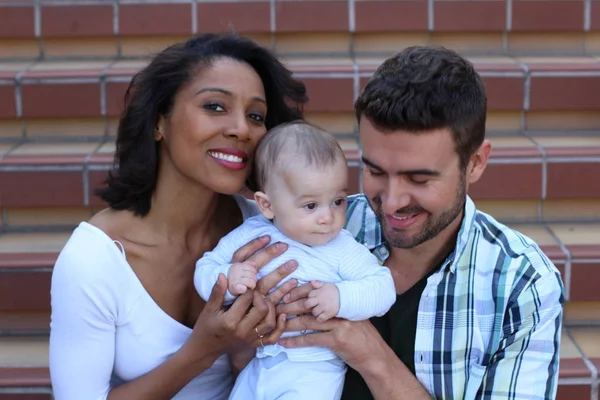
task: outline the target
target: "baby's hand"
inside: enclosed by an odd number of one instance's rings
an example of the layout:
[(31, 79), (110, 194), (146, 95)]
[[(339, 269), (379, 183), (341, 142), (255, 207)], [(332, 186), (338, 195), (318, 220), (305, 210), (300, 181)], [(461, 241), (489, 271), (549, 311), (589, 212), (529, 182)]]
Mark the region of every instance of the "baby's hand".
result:
[(318, 322), (324, 322), (336, 316), (339, 311), (340, 306), (339, 291), (336, 285), (332, 283), (326, 283), (320, 288), (311, 290), (308, 295), (308, 298), (305, 303), (305, 308), (312, 308), (312, 314), (316, 317)]
[(241, 263), (234, 263), (230, 268), (228, 274), (228, 290), (232, 295), (237, 296), (245, 293), (249, 289), (255, 289), (257, 281), (257, 274), (256, 265), (252, 262), (243, 262)]

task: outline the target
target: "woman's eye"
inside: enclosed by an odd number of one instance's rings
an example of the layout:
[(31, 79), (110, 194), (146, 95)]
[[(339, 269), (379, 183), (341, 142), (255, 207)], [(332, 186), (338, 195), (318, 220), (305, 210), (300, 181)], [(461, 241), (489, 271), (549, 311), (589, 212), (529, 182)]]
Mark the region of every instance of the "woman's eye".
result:
[(369, 173), (373, 176), (382, 176), (384, 173), (380, 171), (371, 169), (368, 169)]
[(250, 114), (249, 117), (255, 121), (258, 122), (263, 123), (264, 121), (264, 117), (262, 115), (258, 114)]
[(207, 103), (209, 104), (205, 104), (204, 107), (205, 108), (211, 111), (218, 112), (223, 112), (224, 110), (224, 109), (220, 104), (214, 103)]
[(309, 203), (304, 206), (305, 209), (310, 210), (314, 210), (316, 207), (316, 203)]

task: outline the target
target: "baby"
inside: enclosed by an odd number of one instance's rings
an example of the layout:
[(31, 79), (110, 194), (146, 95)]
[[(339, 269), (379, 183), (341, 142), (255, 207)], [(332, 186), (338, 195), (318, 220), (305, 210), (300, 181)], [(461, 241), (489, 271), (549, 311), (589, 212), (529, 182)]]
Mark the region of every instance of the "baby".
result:
[[(259, 189), (254, 196), (261, 214), (249, 218), (239, 227), (220, 240), (215, 249), (207, 253), (197, 262), (194, 279), (195, 286), (202, 298), (208, 299), (220, 272), (228, 276), (228, 290), (225, 301), (230, 303), (237, 296), (255, 287), (257, 280), (288, 260), (296, 260), (299, 266), (288, 278), (296, 278), (300, 285), (313, 280), (324, 282), (322, 287), (311, 292), (307, 304), (320, 322), (335, 317), (351, 320), (362, 320), (384, 315), (396, 300), (396, 291), (390, 271), (379, 263), (367, 248), (356, 242), (351, 234), (343, 229), (346, 217), (347, 175), (347, 162), (337, 141), (332, 135), (304, 122), (296, 122), (277, 126), (262, 139), (255, 156), (255, 175)], [(256, 356), (238, 377), (230, 399), (340, 399), (347, 365), (329, 349), (316, 347), (287, 349), (277, 344), (257, 348)], [(251, 263), (231, 263), (233, 253), (251, 239), (268, 234), (273, 242), (281, 241), (288, 244), (287, 251), (257, 271)], [(283, 336), (299, 335), (307, 332), (287, 332)]]

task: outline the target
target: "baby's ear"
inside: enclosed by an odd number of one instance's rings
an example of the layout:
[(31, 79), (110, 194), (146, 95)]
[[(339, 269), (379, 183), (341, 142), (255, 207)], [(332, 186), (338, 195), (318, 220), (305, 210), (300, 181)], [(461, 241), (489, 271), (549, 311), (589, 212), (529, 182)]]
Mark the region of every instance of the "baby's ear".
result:
[(257, 191), (254, 195), (255, 200), (262, 214), (268, 219), (272, 220), (274, 217), (274, 213), (272, 209), (272, 205), (270, 201), (268, 196), (263, 192)]

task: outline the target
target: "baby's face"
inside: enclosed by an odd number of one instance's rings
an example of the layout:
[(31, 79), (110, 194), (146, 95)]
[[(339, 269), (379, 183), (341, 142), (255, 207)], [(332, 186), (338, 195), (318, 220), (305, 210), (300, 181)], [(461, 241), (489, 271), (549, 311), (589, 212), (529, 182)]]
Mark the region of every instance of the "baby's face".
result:
[(274, 183), (272, 193), (268, 193), (275, 217), (275, 224), (279, 230), (295, 241), (311, 246), (315, 246), (325, 244), (337, 236), (345, 224), (346, 212), (347, 182), (347, 165), (342, 159), (333, 164), (324, 168), (310, 167), (299, 167), (292, 171), (283, 173), (277, 177)]

